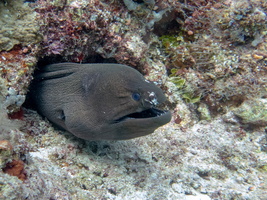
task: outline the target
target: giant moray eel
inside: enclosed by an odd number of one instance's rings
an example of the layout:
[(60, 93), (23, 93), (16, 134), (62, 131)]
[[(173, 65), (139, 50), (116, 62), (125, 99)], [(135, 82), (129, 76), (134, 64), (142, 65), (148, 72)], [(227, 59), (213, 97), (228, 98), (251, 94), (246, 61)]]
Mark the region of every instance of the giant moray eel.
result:
[(136, 70), (128, 66), (119, 64), (86, 64), (64, 63), (58, 63), (43, 67), (32, 83), (31, 97), (36, 105), (38, 112), (53, 123), (77, 136), (77, 137), (88, 140), (124, 140), (138, 137), (153, 133), (155, 129), (167, 123), (171, 120), (171, 115), (170, 111), (164, 111), (154, 108), (159, 104), (167, 100), (161, 89), (146, 79)]

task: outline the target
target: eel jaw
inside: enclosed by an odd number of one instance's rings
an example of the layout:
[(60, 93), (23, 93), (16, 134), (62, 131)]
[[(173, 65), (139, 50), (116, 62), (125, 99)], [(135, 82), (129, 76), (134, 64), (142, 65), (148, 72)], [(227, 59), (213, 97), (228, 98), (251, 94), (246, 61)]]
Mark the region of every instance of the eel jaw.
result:
[(161, 126), (170, 122), (172, 115), (170, 111), (163, 111), (155, 108), (151, 108), (145, 110), (127, 115), (116, 120), (113, 124), (115, 126), (113, 134), (108, 134), (107, 137), (110, 140), (126, 140), (135, 138), (147, 135), (152, 133), (158, 128)]
[(168, 113), (170, 111), (165, 111), (154, 108), (151, 108), (144, 110), (140, 112), (137, 112), (129, 114), (118, 119), (113, 122), (115, 123), (119, 123), (127, 120), (138, 119), (143, 119), (154, 118), (159, 117)]

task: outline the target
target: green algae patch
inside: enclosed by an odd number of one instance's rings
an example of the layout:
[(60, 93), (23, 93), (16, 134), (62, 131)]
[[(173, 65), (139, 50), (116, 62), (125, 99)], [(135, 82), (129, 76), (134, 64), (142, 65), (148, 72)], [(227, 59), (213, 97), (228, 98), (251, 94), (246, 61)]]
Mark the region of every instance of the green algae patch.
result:
[(171, 77), (170, 80), (171, 82), (175, 84), (175, 85), (179, 91), (183, 100), (187, 103), (198, 103), (200, 101), (201, 97), (201, 95), (196, 95), (195, 93), (190, 86), (191, 85), (186, 84), (186, 80), (182, 78), (178, 77)]
[(259, 167), (259, 170), (265, 173), (267, 172), (267, 164), (265, 165), (263, 165)]
[(203, 120), (210, 120), (212, 119), (211, 117), (211, 113), (210, 115), (209, 109), (207, 105), (203, 103), (199, 103), (201, 104), (198, 106), (197, 112), (198, 111), (200, 115), (200, 119)]
[(177, 75), (176, 76), (177, 72), (178, 69), (173, 69), (175, 68), (171, 69), (171, 74), (169, 75), (170, 77), (170, 81), (175, 84), (175, 85), (179, 91), (181, 95), (181, 96), (186, 103), (197, 103), (199, 102), (201, 98), (201, 94), (197, 95), (196, 94), (192, 87), (186, 81), (186, 79), (182, 78)]
[(175, 84), (176, 87), (180, 89), (184, 87), (186, 80), (179, 77), (172, 77), (170, 80), (171, 82)]
[(170, 53), (172, 49), (170, 48), (177, 47), (179, 46), (181, 42), (184, 42), (184, 40), (182, 36), (172, 35), (164, 35), (159, 38), (161, 40), (162, 44), (166, 49), (167, 51), (170, 50)]
[(261, 126), (266, 126), (267, 124), (267, 100), (265, 99), (254, 99), (256, 100), (252, 100), (244, 102), (241, 106), (233, 110), (234, 114), (241, 119), (242, 123), (249, 124), (251, 124)]

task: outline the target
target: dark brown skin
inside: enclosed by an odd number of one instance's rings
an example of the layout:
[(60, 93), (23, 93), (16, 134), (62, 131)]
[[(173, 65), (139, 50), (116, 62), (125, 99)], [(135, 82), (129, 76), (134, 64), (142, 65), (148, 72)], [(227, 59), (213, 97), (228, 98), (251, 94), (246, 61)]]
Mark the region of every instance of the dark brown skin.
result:
[(148, 81), (136, 70), (125, 65), (115, 64), (88, 64), (60, 63), (49, 65), (44, 67), (33, 83), (33, 91), (31, 91), (31, 95), (37, 106), (38, 112), (49, 119), (50, 121), (80, 138), (87, 140), (124, 140), (138, 137), (153, 133), (155, 129), (167, 123), (171, 120), (171, 113), (168, 111), (162, 111), (153, 108), (157, 105), (167, 100), (161, 89), (152, 83)]

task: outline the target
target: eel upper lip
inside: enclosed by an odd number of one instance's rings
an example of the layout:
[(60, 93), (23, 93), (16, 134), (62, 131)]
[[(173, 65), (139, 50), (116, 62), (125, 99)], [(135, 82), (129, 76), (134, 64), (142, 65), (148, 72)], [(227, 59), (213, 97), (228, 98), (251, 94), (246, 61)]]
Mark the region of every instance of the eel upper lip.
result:
[(131, 113), (131, 114), (124, 116), (114, 121), (114, 123), (118, 123), (124, 121), (128, 119), (134, 119), (151, 118), (158, 117), (167, 113), (168, 111), (156, 109), (157, 108), (149, 108), (151, 109), (147, 109), (140, 112)]

